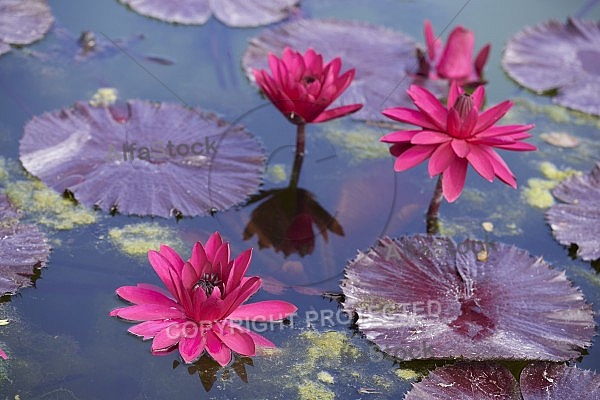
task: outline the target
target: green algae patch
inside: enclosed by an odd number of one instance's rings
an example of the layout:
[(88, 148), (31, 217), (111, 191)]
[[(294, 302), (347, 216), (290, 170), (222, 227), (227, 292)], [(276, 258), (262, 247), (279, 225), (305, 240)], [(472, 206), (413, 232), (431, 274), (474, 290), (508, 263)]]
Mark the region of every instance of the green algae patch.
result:
[(81, 205), (77, 205), (72, 201), (61, 196), (59, 194), (48, 188), (40, 180), (19, 180), (12, 182), (7, 182), (5, 186), (5, 193), (12, 203), (34, 221), (43, 225), (60, 230), (69, 230), (81, 225), (87, 225), (96, 222), (97, 218), (97, 214)]
[(340, 123), (324, 128), (324, 136), (332, 145), (336, 149), (341, 148), (343, 152), (349, 154), (352, 158), (352, 162), (358, 162), (376, 159), (386, 159), (391, 157), (387, 144), (378, 140), (387, 132), (382, 133), (381, 130), (377, 130), (364, 125), (359, 128), (351, 129), (346, 129), (342, 128)]
[(103, 106), (105, 107), (114, 104), (118, 99), (118, 91), (114, 88), (107, 87), (103, 88), (99, 88), (94, 94), (89, 101), (89, 104), (94, 107)]
[(422, 376), (422, 375), (418, 373), (418, 372), (411, 369), (404, 369), (400, 368), (395, 371), (396, 376), (400, 379), (408, 381), (409, 380), (415, 380)]
[(542, 209), (548, 208), (555, 203), (554, 198), (551, 192), (560, 182), (569, 177), (576, 174), (581, 174), (581, 172), (568, 168), (563, 170), (559, 169), (553, 164), (547, 161), (540, 164), (539, 169), (542, 174), (546, 179), (536, 178), (532, 178), (528, 179), (527, 184), (523, 189), (522, 194), (523, 198), (530, 206)]
[(4, 159), (2, 158), (0, 158), (0, 183), (1, 183), (7, 180), (9, 176), (9, 175), (8, 171), (6, 167), (6, 163)]
[(273, 183), (279, 183), (283, 182), (287, 180), (287, 175), (284, 164), (274, 164), (269, 166), (267, 170), (267, 174), (268, 180), (272, 182)]
[(317, 379), (322, 382), (328, 384), (334, 384), (334, 378), (331, 374), (326, 371), (319, 371), (317, 375)]
[(332, 331), (321, 333), (314, 331), (306, 331), (299, 336), (309, 342), (309, 346), (307, 350), (307, 360), (303, 368), (309, 366), (313, 369), (318, 362), (324, 365), (330, 365), (334, 366), (339, 365), (345, 360), (350, 359), (357, 359), (360, 355), (360, 350), (350, 344), (348, 337), (344, 333), (336, 331)]
[(108, 236), (115, 246), (122, 252), (128, 255), (136, 257), (141, 257), (146, 256), (149, 250), (158, 250), (162, 244), (168, 245), (180, 253), (184, 247), (183, 242), (177, 236), (174, 230), (163, 226), (155, 222), (141, 222), (143, 223), (130, 224), (120, 228), (113, 228), (109, 230)]
[(299, 399), (304, 400), (331, 400), (335, 399), (335, 393), (328, 388), (322, 384), (314, 382), (308, 381), (304, 381), (298, 388)]

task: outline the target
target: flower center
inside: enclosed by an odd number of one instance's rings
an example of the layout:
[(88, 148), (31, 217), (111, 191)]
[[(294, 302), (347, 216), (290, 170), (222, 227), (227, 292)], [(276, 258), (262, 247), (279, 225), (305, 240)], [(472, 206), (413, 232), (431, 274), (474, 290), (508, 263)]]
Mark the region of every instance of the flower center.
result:
[(458, 113), (460, 117), (461, 121), (464, 121), (467, 117), (474, 106), (473, 98), (468, 94), (464, 93), (459, 96), (455, 103), (453, 107)]
[(207, 296), (211, 295), (215, 287), (217, 287), (221, 282), (217, 274), (213, 273), (209, 274), (205, 273), (202, 277), (194, 286), (194, 290), (199, 288), (203, 290)]
[(308, 85), (316, 81), (316, 78), (312, 76), (303, 76), (302, 80), (303, 80), (304, 83)]

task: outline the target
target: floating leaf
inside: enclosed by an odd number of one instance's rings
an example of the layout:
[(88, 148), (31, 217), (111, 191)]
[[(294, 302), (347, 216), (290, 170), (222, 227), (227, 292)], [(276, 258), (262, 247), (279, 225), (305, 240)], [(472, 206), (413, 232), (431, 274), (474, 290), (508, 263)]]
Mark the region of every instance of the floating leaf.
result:
[(54, 20), (46, 0), (0, 0), (0, 54), (7, 53), (10, 49), (9, 44), (20, 45), (25, 45), (41, 39), (50, 28)]
[(131, 100), (126, 107), (92, 107), (84, 103), (76, 103), (73, 107), (37, 116), (27, 123), (20, 145), (20, 160), (26, 169), (56, 191), (72, 193), (77, 200), (87, 206), (97, 206), (102, 209), (130, 214), (163, 216), (176, 215), (196, 216), (222, 210), (239, 203), (258, 189), (265, 154), (255, 138), (240, 125), (230, 125), (213, 114), (187, 108), (176, 104)]
[(405, 396), (405, 400), (451, 399), (472, 400), (500, 399), (505, 400), (521, 400), (518, 390), (516, 380), (508, 369), (498, 364), (490, 362), (462, 362), (438, 368), (431, 372), (428, 377), (413, 385), (413, 389)]
[(558, 400), (567, 399), (590, 400), (596, 400), (600, 398), (600, 376), (588, 370), (581, 370), (575, 367), (558, 364), (540, 362), (528, 365), (521, 373), (520, 380), (521, 391), (524, 400), (541, 400), (554, 399)]
[(43, 234), (36, 226), (19, 223), (17, 211), (13, 208), (4, 194), (0, 194), (0, 296), (16, 293), (18, 289), (30, 286), (31, 278), (35, 275), (34, 270), (44, 267), (49, 256), (49, 247)]
[(565, 132), (551, 132), (547, 133), (543, 133), (539, 135), (541, 139), (550, 144), (557, 147), (566, 148), (573, 148), (579, 146), (580, 142), (578, 138)]
[(336, 57), (341, 57), (343, 70), (356, 69), (355, 79), (346, 91), (331, 107), (347, 104), (360, 103), (364, 104), (363, 108), (352, 115), (353, 118), (369, 120), (385, 120), (380, 111), (385, 107), (412, 106), (412, 102), (406, 94), (407, 87), (414, 83), (426, 87), (440, 95), (443, 83), (431, 81), (409, 74), (410, 71), (416, 71), (416, 62), (415, 55), (416, 43), (403, 33), (377, 26), (359, 22), (328, 20), (299, 20), (290, 22), (273, 29), (265, 30), (259, 37), (251, 39), (249, 46), (244, 55), (242, 63), (249, 80), (254, 81), (252, 69), (268, 69), (268, 52), (280, 56), (286, 46), (303, 53), (310, 48), (323, 55), (324, 60), (329, 61)]
[(502, 64), (507, 73), (520, 84), (539, 93), (554, 90), (559, 92), (552, 100), (561, 105), (592, 114), (600, 115), (600, 22), (569, 18), (565, 24), (555, 20), (551, 20), (533, 27), (528, 27), (514, 36), (508, 43), (502, 59)]
[(186, 24), (205, 24), (212, 14), (226, 25), (236, 27), (255, 27), (280, 21), (288, 17), (290, 13), (296, 10), (299, 0), (171, 0), (167, 1), (161, 0), (120, 0), (120, 2), (127, 5), (140, 14), (173, 23)]
[(592, 260), (600, 258), (600, 209), (597, 204), (600, 197), (600, 163), (597, 163), (593, 170), (585, 176), (574, 175), (558, 185), (553, 192), (554, 196), (563, 203), (552, 206), (547, 212), (546, 216), (555, 238), (562, 244), (568, 246), (573, 243), (578, 245), (577, 255), (585, 260)]
[[(579, 289), (573, 287), (562, 272), (554, 270), (540, 258), (533, 257), (524, 250), (502, 243), (468, 240), (456, 245), (449, 239), (418, 235), (396, 239), (383, 238), (376, 246), (365, 253), (359, 253), (358, 257), (347, 266), (342, 288), (346, 298), (344, 305), (345, 311), (358, 313), (357, 327), (384, 351), (396, 357), (402, 349), (403, 359), (450, 358), (463, 357), (470, 360), (515, 359), (567, 360), (579, 356), (581, 349), (590, 346), (595, 327), (590, 306), (585, 303)], [(417, 349), (416, 354), (411, 352), (407, 358), (405, 349)]]

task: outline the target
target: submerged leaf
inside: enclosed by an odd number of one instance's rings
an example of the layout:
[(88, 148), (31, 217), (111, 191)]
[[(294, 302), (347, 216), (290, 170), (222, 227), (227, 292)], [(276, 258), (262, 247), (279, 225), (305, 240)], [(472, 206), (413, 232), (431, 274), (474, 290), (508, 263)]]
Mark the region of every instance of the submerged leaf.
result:
[(574, 175), (558, 185), (553, 192), (554, 196), (564, 203), (552, 206), (547, 212), (546, 216), (555, 238), (562, 244), (568, 246), (573, 243), (578, 246), (577, 255), (585, 260), (592, 260), (600, 258), (600, 209), (597, 204), (600, 197), (600, 163), (597, 163), (593, 170), (585, 176)]
[(140, 14), (172, 23), (187, 24), (205, 24), (213, 13), (222, 22), (226, 25), (236, 27), (253, 27), (273, 23), (287, 18), (289, 14), (297, 9), (298, 0), (171, 0), (167, 1), (161, 0), (120, 0), (120, 2), (127, 5)]
[(50, 249), (43, 234), (35, 225), (21, 224), (18, 220), (18, 213), (12, 206), (4, 194), (0, 194), (0, 296), (16, 293), (18, 289), (29, 286), (32, 278), (35, 274), (35, 270), (44, 267), (49, 256)]
[(514, 36), (508, 43), (502, 59), (502, 64), (507, 73), (521, 85), (540, 93), (557, 89), (558, 93), (552, 100), (558, 104), (591, 114), (600, 115), (600, 22), (569, 18), (565, 24), (555, 20), (551, 20), (535, 26), (526, 28)]
[(405, 396), (404, 400), (456, 399), (467, 400), (499, 400), (521, 400), (518, 390), (516, 380), (508, 369), (496, 363), (490, 362), (463, 362), (438, 368), (431, 372), (428, 377), (413, 385), (413, 389)]
[(92, 107), (84, 103), (76, 103), (73, 107), (37, 116), (27, 123), (20, 145), (20, 160), (26, 169), (56, 191), (72, 193), (77, 200), (87, 206), (97, 206), (104, 210), (129, 214), (167, 216), (172, 215), (196, 216), (226, 209), (240, 202), (257, 190), (264, 161), (264, 152), (257, 140), (240, 125), (231, 125), (212, 114), (169, 103), (161, 104), (138, 100), (130, 100), (125, 107)]
[(254, 82), (253, 69), (268, 69), (268, 54), (272, 53), (280, 57), (286, 46), (303, 53), (310, 47), (322, 55), (325, 61), (340, 56), (344, 70), (355, 68), (357, 73), (352, 83), (340, 98), (333, 103), (333, 107), (355, 103), (364, 104), (363, 108), (351, 116), (355, 118), (369, 120), (385, 120), (379, 111), (386, 106), (411, 106), (412, 102), (406, 93), (407, 88), (414, 83), (427, 87), (440, 95), (443, 83), (428, 80), (416, 76), (415, 50), (417, 45), (412, 39), (400, 32), (360, 22), (329, 20), (310, 20), (289, 22), (274, 29), (265, 30), (259, 37), (251, 39), (242, 61), (246, 74), (250, 80)]
[[(591, 309), (584, 301), (580, 290), (572, 286), (563, 273), (553, 269), (540, 258), (533, 257), (524, 250), (502, 243), (468, 240), (456, 245), (449, 239), (418, 235), (396, 239), (383, 238), (376, 246), (365, 253), (359, 253), (358, 257), (347, 266), (342, 288), (346, 298), (344, 305), (345, 311), (358, 313), (357, 327), (386, 353), (397, 356), (401, 350), (404, 359), (438, 359), (462, 357), (473, 360), (508, 359), (568, 360), (579, 356), (581, 349), (590, 346), (595, 327)], [(406, 356), (409, 348), (417, 351)], [(483, 250), (487, 257), (480, 257)]]
[(600, 376), (588, 370), (581, 370), (575, 367), (558, 364), (540, 362), (528, 365), (521, 373), (520, 380), (521, 391), (524, 400), (541, 400), (554, 399), (558, 400), (567, 399), (590, 400), (597, 400), (600, 396)]
[(0, 54), (7, 53), (10, 49), (9, 44), (22, 45), (29, 44), (42, 38), (50, 28), (54, 20), (46, 0), (0, 0)]

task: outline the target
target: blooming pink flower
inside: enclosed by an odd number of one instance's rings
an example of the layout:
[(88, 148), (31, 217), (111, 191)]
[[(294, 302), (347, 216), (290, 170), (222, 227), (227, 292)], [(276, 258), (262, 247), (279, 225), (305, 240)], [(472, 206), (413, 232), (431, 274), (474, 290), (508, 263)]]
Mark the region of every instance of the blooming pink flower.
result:
[(117, 289), (117, 294), (134, 305), (113, 310), (110, 315), (134, 321), (145, 321), (130, 328), (129, 332), (145, 339), (153, 338), (151, 349), (153, 354), (166, 354), (177, 347), (184, 361), (188, 363), (195, 361), (205, 351), (223, 367), (232, 360), (232, 351), (245, 356), (256, 355), (256, 347), (276, 347), (269, 340), (237, 324), (234, 320), (267, 321), (280, 320), (294, 313), (297, 309), (294, 305), (281, 301), (263, 301), (250, 304), (242, 304), (261, 287), (261, 280), (258, 276), (244, 277), (251, 259), (251, 249), (246, 250), (234, 260), (230, 260), (230, 248), (228, 243), (224, 243), (219, 233), (215, 232), (204, 245), (198, 241), (193, 248), (190, 259), (186, 262), (170, 247), (162, 245), (159, 251), (149, 251), (148, 256), (150, 263), (166, 287), (168, 292), (154, 285), (141, 283), (136, 286), (124, 286)]
[(536, 150), (535, 146), (520, 141), (531, 136), (527, 133), (534, 125), (519, 125), (493, 126), (513, 105), (507, 100), (479, 114), (485, 95), (485, 89), (481, 85), (470, 95), (465, 93), (454, 81), (449, 90), (447, 109), (432, 93), (423, 88), (413, 85), (406, 91), (419, 110), (400, 107), (383, 110), (384, 115), (397, 121), (420, 126), (422, 130), (401, 130), (385, 135), (380, 141), (394, 144), (390, 150), (396, 156), (395, 171), (403, 171), (413, 167), (429, 158), (428, 170), (431, 177), (442, 174), (442, 187), (445, 198), (451, 203), (460, 196), (464, 185), (468, 163), (482, 176), (491, 182), (496, 177), (516, 189), (516, 181), (514, 175), (494, 148), (518, 151), (529, 151)]
[(264, 70), (254, 70), (253, 73), (258, 85), (271, 102), (292, 122), (296, 124), (315, 123), (327, 121), (336, 118), (358, 111), (363, 105), (355, 104), (343, 106), (325, 111), (327, 107), (338, 98), (351, 83), (355, 75), (355, 70), (351, 69), (340, 75), (341, 65), (341, 59), (337, 57), (327, 64), (323, 66), (323, 57), (312, 49), (308, 49), (304, 55), (285, 47), (281, 60), (270, 53), (268, 59), (272, 77)]
[(487, 61), (491, 46), (490, 44), (486, 44), (479, 52), (474, 61), (472, 60), (475, 40), (473, 32), (461, 26), (454, 28), (450, 34), (446, 46), (442, 49), (442, 43), (440, 39), (436, 40), (431, 24), (427, 19), (424, 30), (427, 47), (427, 56), (423, 55), (421, 50), (418, 51), (417, 55), (420, 61), (419, 70), (419, 74), (427, 76), (431, 79), (447, 79), (451, 81), (457, 81), (461, 84), (470, 83), (478, 83), (482, 82), (483, 69)]

